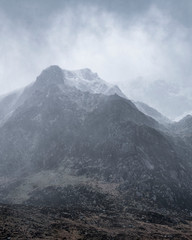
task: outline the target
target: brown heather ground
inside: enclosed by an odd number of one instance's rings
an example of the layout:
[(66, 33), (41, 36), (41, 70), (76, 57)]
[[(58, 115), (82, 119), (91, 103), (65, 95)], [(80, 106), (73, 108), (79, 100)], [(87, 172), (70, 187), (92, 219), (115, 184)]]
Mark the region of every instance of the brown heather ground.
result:
[(49, 239), (86, 240), (91, 239), (96, 240), (115, 240), (134, 239), (132, 240), (140, 239), (144, 240), (157, 239), (191, 240), (192, 240), (192, 219), (183, 217), (169, 216), (170, 217), (151, 212), (141, 212), (131, 209), (123, 213), (119, 212), (107, 211), (100, 212), (92, 211), (85, 211), (83, 212), (76, 209), (71, 210), (67, 209), (60, 209), (44, 207), (36, 207), (17, 205), (10, 206), (8, 205), (0, 205), (0, 239), (5, 239), (9, 240), (18, 239)]

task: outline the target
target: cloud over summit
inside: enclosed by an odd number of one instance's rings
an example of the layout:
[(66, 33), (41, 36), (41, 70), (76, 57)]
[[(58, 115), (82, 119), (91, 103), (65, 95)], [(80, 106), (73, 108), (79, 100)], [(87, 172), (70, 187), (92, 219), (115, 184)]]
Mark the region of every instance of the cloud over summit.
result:
[[(192, 109), (190, 102), (192, 93), (191, 82), (192, 71), (190, 65), (192, 59), (191, 42), (192, 33), (189, 25), (185, 24), (184, 18), (178, 17), (178, 9), (170, 10), (172, 2), (163, 6), (150, 1), (139, 5), (139, 1), (130, 1), (127, 10), (121, 6), (115, 10), (115, 1), (111, 1), (111, 5), (97, 1), (94, 5), (87, 1), (80, 1), (78, 5), (71, 1), (67, 4), (61, 4), (61, 1), (55, 1), (55, 6), (51, 0), (45, 4), (41, 1), (33, 4), (26, 0), (25, 5), (21, 4), (21, 16), (17, 16), (13, 8), (11, 13), (6, 11), (5, 7), (0, 13), (0, 48), (1, 52), (0, 61), (0, 88), (2, 93), (19, 88), (34, 80), (41, 70), (50, 65), (56, 64), (66, 69), (90, 68), (107, 81), (118, 85), (122, 88), (129, 98), (146, 102), (172, 118)], [(22, 7), (29, 12), (22, 13)], [(178, 111), (178, 103), (182, 109)], [(122, 5), (128, 1), (121, 1)]]

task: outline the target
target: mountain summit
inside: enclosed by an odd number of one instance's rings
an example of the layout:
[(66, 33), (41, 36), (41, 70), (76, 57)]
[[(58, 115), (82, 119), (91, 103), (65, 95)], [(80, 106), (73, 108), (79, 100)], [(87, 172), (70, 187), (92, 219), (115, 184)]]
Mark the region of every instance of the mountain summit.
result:
[(53, 65), (42, 71), (42, 73), (37, 77), (36, 82), (37, 86), (39, 84), (44, 85), (59, 84), (63, 84), (64, 82), (64, 77), (62, 69), (59, 66)]
[(49, 67), (42, 72), (37, 78), (36, 83), (37, 85), (41, 84), (43, 85), (58, 84), (62, 85), (63, 84), (73, 87), (74, 87), (81, 91), (95, 94), (99, 94), (110, 95), (117, 94), (120, 96), (125, 97), (125, 96), (117, 86), (108, 83), (103, 80), (99, 77), (97, 73), (93, 73), (90, 69), (87, 68), (78, 70), (71, 71), (67, 70), (63, 70), (59, 67), (55, 65)]

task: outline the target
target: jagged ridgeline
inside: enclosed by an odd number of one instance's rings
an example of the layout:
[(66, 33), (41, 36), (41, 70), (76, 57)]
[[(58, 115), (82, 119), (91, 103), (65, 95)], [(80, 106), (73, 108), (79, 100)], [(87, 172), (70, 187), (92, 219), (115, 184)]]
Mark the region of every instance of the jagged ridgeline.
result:
[[(73, 71), (63, 70), (57, 66), (51, 66), (43, 71), (37, 78), (35, 82), (21, 90), (0, 98), (0, 164), (1, 184), (0, 189), (1, 201), (5, 203), (23, 203), (34, 204), (75, 206), (78, 201), (78, 207), (97, 208), (125, 207), (130, 206), (145, 208), (167, 209), (192, 211), (192, 184), (191, 135), (185, 130), (182, 135), (177, 132), (183, 127), (182, 123), (176, 126), (155, 111), (139, 103), (138, 107), (124, 95), (118, 87), (107, 83), (89, 69), (85, 69)], [(156, 120), (149, 116), (151, 111), (157, 117)]]

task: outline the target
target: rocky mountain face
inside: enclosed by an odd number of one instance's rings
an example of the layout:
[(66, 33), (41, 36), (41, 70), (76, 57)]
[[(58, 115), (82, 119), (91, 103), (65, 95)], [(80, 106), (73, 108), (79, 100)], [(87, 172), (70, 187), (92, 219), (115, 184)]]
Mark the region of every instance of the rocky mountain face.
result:
[(173, 135), (173, 130), (165, 131), (161, 124), (154, 119), (138, 110), (134, 103), (127, 99), (118, 87), (109, 85), (88, 69), (73, 71), (63, 70), (57, 66), (51, 66), (43, 71), (32, 84), (20, 91), (0, 99), (0, 114), (1, 118), (0, 137), (0, 191), (1, 201), (5, 203), (17, 203), (37, 205), (57, 205), (74, 207), (77, 201), (79, 209), (85, 208), (103, 210), (104, 205), (112, 208), (123, 209), (129, 207), (141, 209), (184, 211), (192, 212), (192, 167), (190, 155), (183, 154), (188, 147), (185, 142), (177, 136)]
[(192, 156), (192, 117), (191, 115), (187, 115), (186, 117), (177, 122), (175, 122), (170, 126), (170, 130), (174, 136), (174, 140), (176, 141), (176, 145), (181, 147), (178, 149), (180, 150), (182, 150), (178, 153), (182, 155), (182, 157), (189, 160), (190, 164), (192, 164), (192, 160), (191, 162)]
[(192, 133), (192, 116), (190, 115), (185, 116), (183, 119), (179, 120), (181, 121), (175, 122), (172, 126), (172, 128), (174, 132), (182, 135), (183, 136), (190, 136)]

